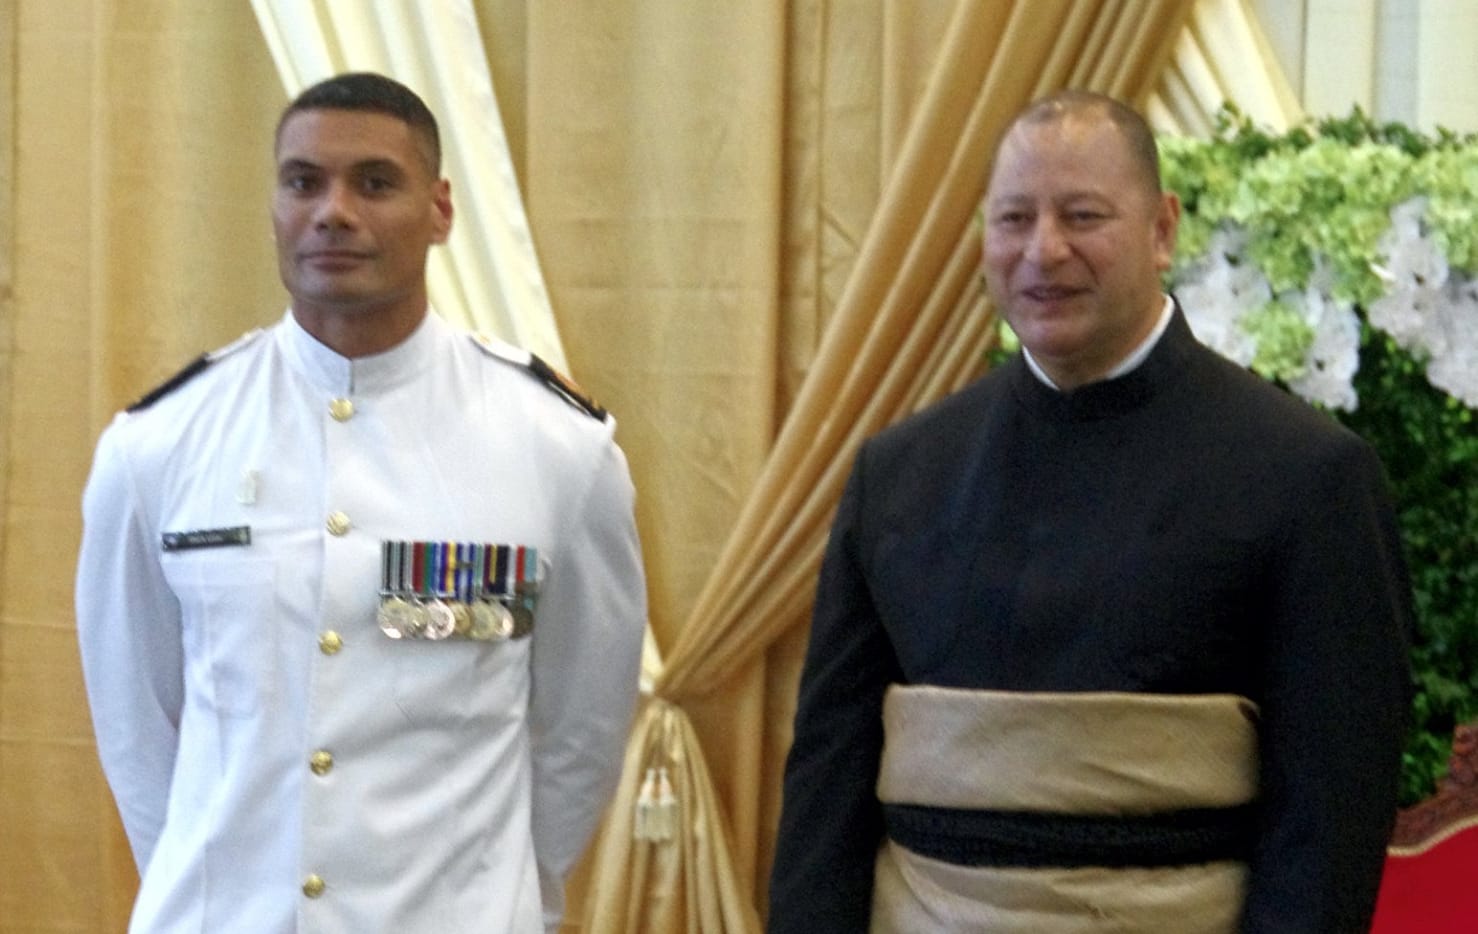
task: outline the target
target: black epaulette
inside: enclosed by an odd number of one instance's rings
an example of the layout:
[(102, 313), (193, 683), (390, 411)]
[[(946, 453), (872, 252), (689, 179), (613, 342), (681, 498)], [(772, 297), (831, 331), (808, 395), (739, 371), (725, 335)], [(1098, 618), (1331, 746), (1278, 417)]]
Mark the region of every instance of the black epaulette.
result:
[(203, 353), (185, 367), (127, 407), (126, 412), (133, 413), (146, 409), (205, 370), (214, 361), (210, 353)]
[(535, 354), (530, 353), (528, 368), (535, 376), (568, 401), (591, 416), (602, 421), (607, 417), (607, 410), (581, 391), (578, 386)]
[(562, 398), (581, 411), (600, 421), (605, 421), (608, 411), (588, 396), (571, 380), (533, 353), (478, 333), (469, 333), (470, 338), (485, 352), (494, 357), (524, 369)]
[(145, 410), (160, 399), (182, 386), (202, 372), (213, 363), (250, 344), (265, 332), (258, 328), (247, 332), (231, 343), (215, 351), (203, 353), (178, 372), (150, 391), (126, 408), (127, 412), (132, 413)]

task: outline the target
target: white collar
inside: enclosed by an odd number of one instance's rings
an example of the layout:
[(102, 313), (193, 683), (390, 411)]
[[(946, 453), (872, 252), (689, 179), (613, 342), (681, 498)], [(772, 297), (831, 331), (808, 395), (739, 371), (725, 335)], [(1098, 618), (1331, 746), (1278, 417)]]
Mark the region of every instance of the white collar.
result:
[[(1113, 379), (1125, 375), (1143, 363), (1164, 333), (1173, 317), (1175, 304), (1167, 294), (1164, 298), (1161, 315), (1153, 330), (1127, 355), (1104, 375), (1103, 380)], [(1054, 381), (1049, 377), (1027, 348), (1023, 344), (1022, 351), (1029, 370), (1041, 381), (1052, 389), (1061, 391)]]
[(432, 357), (436, 346), (448, 327), (433, 310), (429, 309), (422, 321), (408, 337), (388, 350), (363, 357), (347, 358), (320, 342), (303, 328), (289, 310), (276, 336), (280, 347), (298, 372), (327, 391), (344, 394), (351, 392), (375, 392), (392, 387), (424, 371)]

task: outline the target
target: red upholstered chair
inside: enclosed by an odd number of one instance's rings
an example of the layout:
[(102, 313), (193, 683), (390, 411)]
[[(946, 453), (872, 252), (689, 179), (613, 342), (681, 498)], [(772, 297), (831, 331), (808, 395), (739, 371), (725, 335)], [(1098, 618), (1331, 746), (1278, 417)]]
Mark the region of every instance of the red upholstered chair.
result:
[(1478, 723), (1457, 727), (1447, 774), (1432, 797), (1399, 812), (1378, 897), (1372, 934), (1478, 934)]

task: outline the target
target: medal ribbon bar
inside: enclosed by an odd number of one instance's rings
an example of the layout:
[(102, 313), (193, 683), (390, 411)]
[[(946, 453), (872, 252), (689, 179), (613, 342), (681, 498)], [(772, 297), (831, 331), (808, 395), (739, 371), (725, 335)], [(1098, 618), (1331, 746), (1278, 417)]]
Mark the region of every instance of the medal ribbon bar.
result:
[(541, 579), (536, 548), (515, 545), (441, 541), (386, 541), (382, 541), (380, 603), (376, 622), (387, 637), (398, 639), (465, 639), (489, 641), (523, 637), (531, 633), (537, 596)]

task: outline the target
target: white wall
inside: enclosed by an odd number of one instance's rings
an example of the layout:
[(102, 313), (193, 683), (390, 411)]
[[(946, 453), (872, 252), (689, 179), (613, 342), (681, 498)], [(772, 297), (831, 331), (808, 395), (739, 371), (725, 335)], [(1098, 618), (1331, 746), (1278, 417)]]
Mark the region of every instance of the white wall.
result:
[(1355, 103), (1378, 119), (1399, 121), (1430, 132), (1437, 125), (1464, 132), (1478, 132), (1478, 0), (1249, 0), (1291, 84), (1311, 115), (1345, 115)]

